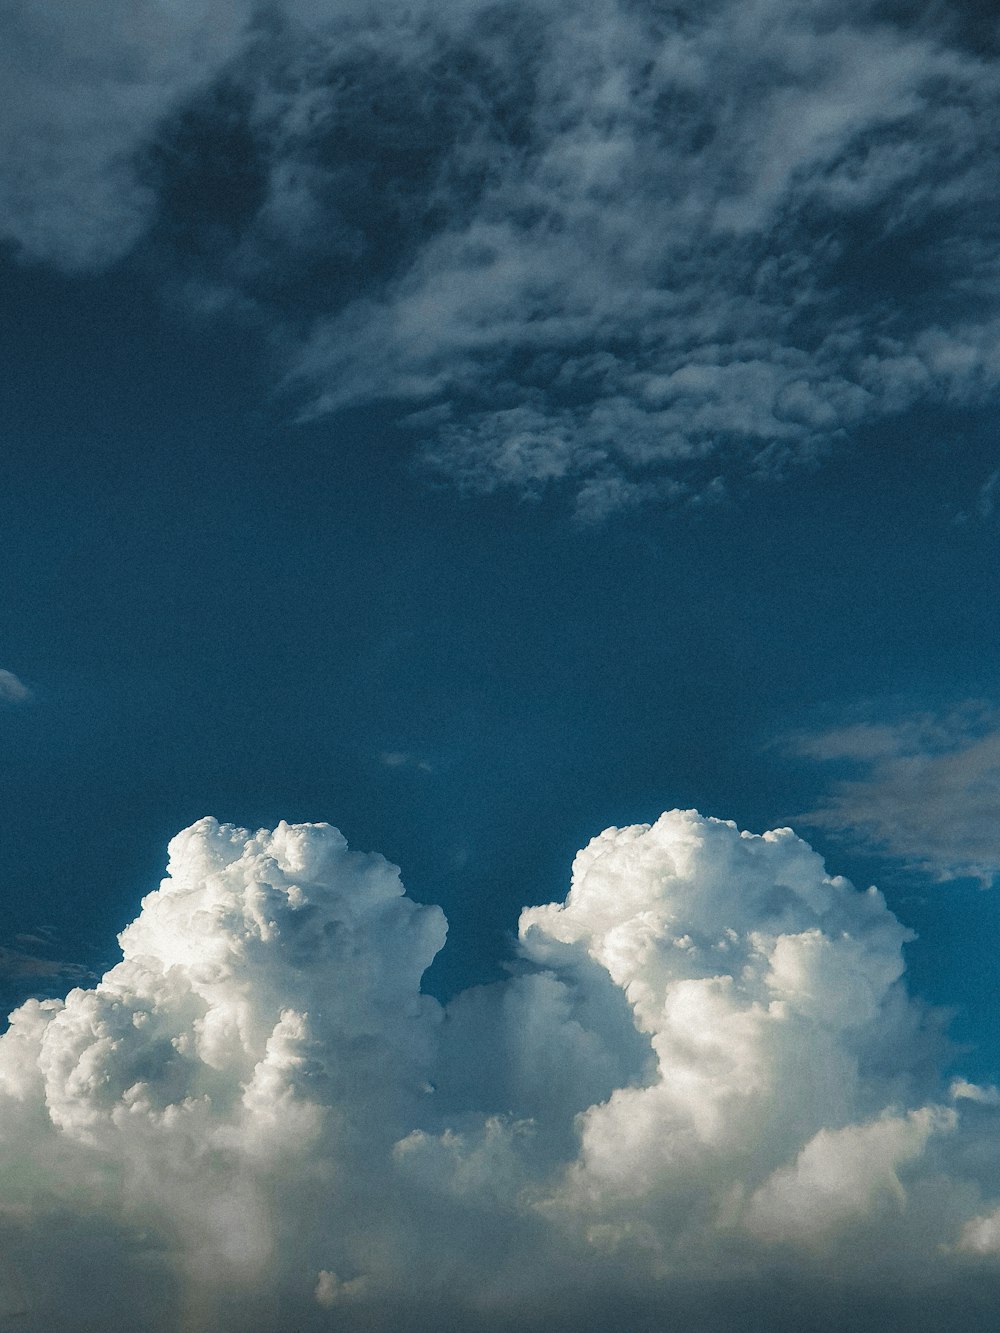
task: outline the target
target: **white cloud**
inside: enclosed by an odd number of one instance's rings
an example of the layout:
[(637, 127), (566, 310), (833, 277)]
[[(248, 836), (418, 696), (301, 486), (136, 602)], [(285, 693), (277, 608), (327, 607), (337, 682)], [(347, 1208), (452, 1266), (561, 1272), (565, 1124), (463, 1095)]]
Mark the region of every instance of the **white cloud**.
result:
[(818, 856), (786, 829), (755, 838), (691, 812), (666, 815), (654, 826), (608, 831), (579, 854), (574, 869), (573, 887), (566, 903), (524, 911), (521, 928), (524, 947), (537, 961), (557, 965), (560, 949), (585, 950), (626, 994), (639, 1030), (648, 1034), (657, 1066), (644, 1085), (620, 1088), (580, 1117), (581, 1150), (558, 1197), (570, 1211), (628, 1207), (630, 1228), (646, 1209), (655, 1220), (660, 1244), (669, 1246), (697, 1214), (703, 1227), (732, 1213), (734, 1193), (757, 1186), (825, 1128), (840, 1130), (914, 1091), (896, 1084), (894, 1045), (901, 1040), (897, 985), (903, 969), (901, 948), (908, 936), (876, 892), (858, 894), (846, 881), (827, 878)]
[(29, 688), (12, 672), (8, 670), (0, 670), (0, 703), (22, 703), (27, 701), (32, 697)]
[[(206, 819), (171, 842), (170, 876), (121, 937), (124, 958), (93, 990), (73, 990), (65, 1001), (31, 1001), (16, 1012), (0, 1045), (0, 1083), (7, 1106), (2, 1153), (29, 1150), (31, 1166), (4, 1194), (14, 1218), (40, 1198), (59, 1208), (85, 1205), (109, 1220), (120, 1216), (139, 1238), (151, 1227), (170, 1253), (172, 1282), (183, 1281), (202, 1313), (196, 1327), (214, 1327), (213, 1301), (231, 1288), (253, 1290), (262, 1281), (280, 1282), (283, 1220), (275, 1195), (286, 1193), (290, 1209), (309, 1207), (309, 1195), (357, 1155), (356, 1141), (391, 1144), (407, 1122), (402, 1107), (420, 1098), (439, 1007), (418, 993), (419, 977), (445, 939), (443, 915), (404, 898), (396, 869), (379, 857), (350, 853), (339, 834), (325, 825), (286, 827), (253, 836)], [(39, 1321), (69, 1327), (51, 1303), (57, 1293), (35, 1294)], [(175, 1327), (177, 1316), (148, 1310), (148, 1327)], [(144, 1263), (141, 1242), (138, 1252), (125, 1246), (121, 1262)], [(360, 1173), (348, 1193), (364, 1186)]]
[(746, 1218), (750, 1229), (764, 1236), (798, 1244), (810, 1244), (859, 1214), (867, 1214), (881, 1198), (889, 1197), (898, 1206), (905, 1205), (905, 1192), (897, 1173), (898, 1166), (922, 1155), (930, 1134), (954, 1129), (956, 1121), (954, 1113), (943, 1109), (924, 1108), (905, 1117), (885, 1115), (872, 1122), (836, 1130), (822, 1130), (801, 1150), (793, 1165), (778, 1169), (751, 1197)]
[(1000, 1254), (1000, 1208), (993, 1213), (972, 1219), (964, 1226), (958, 1245), (959, 1250), (984, 1256)]
[(321, 1270), (318, 1277), (315, 1293), (316, 1301), (323, 1307), (328, 1309), (339, 1303), (351, 1300), (363, 1295), (367, 1286), (366, 1278), (362, 1276), (343, 1282), (336, 1275), (325, 1270)]
[(919, 714), (888, 723), (860, 723), (794, 739), (793, 745), (801, 754), (823, 761), (848, 761), (860, 774), (836, 781), (819, 807), (799, 817), (804, 824), (835, 830), (879, 852), (920, 868), (943, 880), (970, 875), (988, 885), (1000, 869), (1000, 727), (994, 711), (973, 701), (941, 716)]
[(985, 1087), (974, 1084), (963, 1078), (953, 1080), (949, 1093), (953, 1100), (966, 1100), (990, 1106), (1000, 1105), (1000, 1090), (992, 1086)]
[[(205, 819), (172, 841), (169, 876), (121, 937), (123, 960), (92, 989), (20, 1007), (0, 1041), (0, 1232), (17, 1280), (0, 1272), (0, 1296), (29, 1330), (106, 1326), (204, 1330), (321, 1329), (334, 1309), (342, 1328), (430, 1330), (444, 1322), (472, 1330), (604, 1329), (613, 1309), (646, 1310), (644, 1328), (680, 1314), (696, 1333), (724, 1329), (751, 1302), (761, 1329), (795, 1328), (795, 1302), (850, 1301), (856, 1329), (932, 1328), (942, 1308), (961, 1310), (970, 1255), (982, 1265), (994, 1251), (1000, 1182), (988, 1145), (996, 1131), (996, 1096), (958, 1079), (949, 1092), (934, 1074), (935, 1027), (902, 987), (902, 945), (908, 936), (877, 892), (857, 893), (786, 829), (756, 837), (692, 812), (671, 812), (651, 826), (607, 830), (578, 855), (568, 899), (523, 912), (519, 969), (507, 982), (458, 995), (445, 1011), (418, 991), (421, 974), (445, 939), (442, 913), (405, 898), (396, 870), (378, 856), (353, 853), (329, 825), (292, 826), (253, 834)], [(937, 1293), (909, 1324), (909, 1293), (928, 1279)]]

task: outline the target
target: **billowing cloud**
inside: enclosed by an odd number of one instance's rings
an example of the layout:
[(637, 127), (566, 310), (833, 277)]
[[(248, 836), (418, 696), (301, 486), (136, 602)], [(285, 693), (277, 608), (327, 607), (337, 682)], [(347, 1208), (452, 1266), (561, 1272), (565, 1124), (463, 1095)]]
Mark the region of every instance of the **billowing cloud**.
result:
[[(404, 898), (396, 870), (381, 858), (350, 853), (338, 832), (326, 826), (287, 828), (255, 836), (205, 820), (171, 842), (169, 877), (121, 937), (123, 960), (92, 990), (74, 990), (65, 1001), (31, 1001), (13, 1014), (0, 1057), (6, 1109), (5, 1152), (29, 1152), (21, 1176), (6, 1182), (4, 1218), (16, 1234), (42, 1200), (57, 1214), (80, 1208), (79, 1228), (87, 1228), (89, 1208), (105, 1218), (109, 1237), (123, 1224), (134, 1237), (156, 1236), (125, 1256), (153, 1271), (155, 1298), (142, 1321), (148, 1327), (177, 1328), (184, 1308), (197, 1327), (219, 1328), (214, 1301), (235, 1291), (250, 1301), (264, 1283), (280, 1283), (288, 1208), (308, 1210), (343, 1171), (349, 1178), (338, 1190), (340, 1212), (366, 1188), (367, 1172), (352, 1169), (351, 1159), (387, 1153), (413, 1115), (402, 1108), (422, 1098), (438, 1006), (418, 992), (420, 976), (445, 939), (443, 915)], [(57, 1283), (55, 1292), (40, 1285), (28, 1305), (39, 1327), (73, 1326), (60, 1302), (74, 1297)], [(93, 1289), (90, 1318), (125, 1327), (116, 1313), (123, 1292)], [(328, 1233), (326, 1221), (313, 1239), (321, 1245)]]
[(3, 669), (0, 673), (0, 703), (11, 703), (15, 704), (25, 702), (31, 698), (31, 691), (13, 672)]
[(802, 1309), (851, 1307), (853, 1328), (935, 1329), (943, 1310), (969, 1313), (993, 1270), (1000, 1202), (995, 1093), (961, 1080), (942, 1083), (940, 1024), (904, 991), (902, 948), (908, 936), (876, 890), (858, 893), (787, 829), (756, 837), (692, 812), (670, 812), (653, 825), (607, 830), (578, 855), (567, 900), (523, 912), (519, 962), (508, 981), (460, 994), (445, 1008), (420, 992), (420, 976), (446, 938), (442, 913), (405, 897), (396, 869), (378, 856), (353, 853), (330, 825), (281, 826), (254, 834), (205, 819), (172, 840), (168, 876), (120, 938), (124, 958), (93, 987), (20, 1007), (0, 1041), (0, 1155), (3, 1312), (28, 1330), (131, 1326), (167, 1330), (508, 1328), (598, 1330), (616, 1316), (643, 1330), (677, 1317), (699, 1333), (733, 1326), (777, 1330), (801, 1327)]
[(1000, 720), (988, 706), (970, 702), (942, 715), (921, 714), (889, 722), (862, 722), (794, 739), (794, 749), (812, 759), (850, 764), (853, 774), (835, 782), (819, 807), (799, 817), (803, 823), (832, 830), (944, 880), (970, 875), (988, 886), (1000, 870)]
[(252, 23), (252, 6), (130, 6), (127, 24), (71, 6), (17, 7), (7, 58), (16, 93), (1, 180), (7, 230), (26, 254), (75, 267), (110, 262), (143, 237), (173, 254), (175, 278), (204, 309), (249, 312), (273, 332), (307, 415), (380, 399), (396, 404), (430, 466), (469, 490), (570, 488), (583, 518), (652, 499), (711, 499), (739, 477), (772, 475), (831, 450), (845, 431), (924, 402), (969, 407), (993, 401), (1000, 373), (1000, 317), (995, 237), (1000, 61), (993, 32), (966, 7), (875, 7), (852, 0), (735, 0), (664, 7), (642, 0), (520, 0), (371, 5), (282, 0)]

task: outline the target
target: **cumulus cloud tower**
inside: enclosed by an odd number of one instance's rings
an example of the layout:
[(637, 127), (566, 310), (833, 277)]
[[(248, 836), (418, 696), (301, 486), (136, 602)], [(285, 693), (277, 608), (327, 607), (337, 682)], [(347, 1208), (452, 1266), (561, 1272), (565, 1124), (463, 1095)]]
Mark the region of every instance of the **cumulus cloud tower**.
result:
[(674, 810), (650, 826), (608, 829), (577, 856), (567, 901), (524, 910), (520, 926), (522, 948), (536, 963), (559, 970), (581, 953), (600, 964), (626, 996), (639, 1030), (647, 1034), (656, 1058), (656, 1074), (646, 1085), (622, 1088), (581, 1116), (581, 1152), (568, 1177), (575, 1201), (626, 1197), (670, 1198), (672, 1210), (687, 1190), (702, 1206), (716, 1188), (719, 1216), (733, 1204), (733, 1187), (749, 1190), (824, 1128), (842, 1128), (915, 1094), (905, 1057), (900, 1075), (900, 1042), (916, 1066), (921, 1039), (916, 1008), (897, 984), (903, 972), (902, 946), (911, 935), (890, 912), (877, 889), (859, 894), (845, 879), (827, 876), (821, 858), (787, 828), (752, 836), (723, 821)]
[[(795, 1282), (843, 1282), (845, 1245), (908, 1273), (933, 1270), (943, 1292), (965, 1253), (986, 1254), (1000, 1189), (988, 1170), (970, 1181), (968, 1163), (984, 1163), (981, 1122), (996, 1120), (992, 1097), (962, 1083), (972, 1131), (943, 1100), (933, 1025), (901, 984), (906, 932), (875, 889), (859, 894), (788, 829), (751, 836), (730, 823), (674, 810), (653, 824), (606, 830), (578, 854), (567, 899), (523, 911), (518, 968), (506, 981), (457, 995), (445, 1009), (419, 991), (422, 974), (446, 939), (443, 913), (405, 897), (397, 869), (379, 856), (355, 853), (330, 825), (285, 825), (256, 833), (204, 819), (171, 841), (169, 874), (121, 936), (123, 958), (94, 988), (20, 1007), (0, 1041), (0, 1240), (16, 1265), (27, 1329), (72, 1328), (84, 1268), (104, 1328), (136, 1321), (125, 1293), (143, 1291), (142, 1324), (152, 1330), (328, 1328), (332, 1309), (344, 1329), (507, 1328), (584, 1330), (607, 1326), (598, 1300), (637, 1299), (661, 1314), (678, 1300), (677, 1277), (710, 1285), (717, 1303), (784, 1252)], [(788, 1327), (769, 1306), (764, 1328)], [(722, 1326), (689, 1317), (693, 1330)]]

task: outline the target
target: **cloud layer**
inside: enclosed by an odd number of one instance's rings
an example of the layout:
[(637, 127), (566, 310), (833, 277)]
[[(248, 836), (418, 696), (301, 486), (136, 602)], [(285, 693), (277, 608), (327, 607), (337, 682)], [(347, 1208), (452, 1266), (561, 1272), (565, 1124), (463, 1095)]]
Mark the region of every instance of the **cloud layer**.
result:
[(670, 6), (627, 0), (351, 4), (284, 0), (258, 15), (249, 4), (133, 6), (120, 24), (72, 6), (16, 9), (7, 58), (18, 92), (0, 178), (7, 232), (25, 254), (76, 268), (110, 263), (141, 242), (171, 257), (174, 281), (205, 309), (243, 311), (272, 333), (308, 413), (377, 400), (396, 402), (432, 467), (470, 489), (570, 487), (584, 518), (656, 497), (712, 498), (740, 475), (772, 476), (834, 448), (842, 433), (921, 403), (976, 406), (994, 395), (1000, 366), (995, 230), (1000, 56), (993, 28), (970, 6), (874, 5), (845, 0), (735, 0)]
[(908, 936), (875, 889), (859, 894), (787, 829), (752, 837), (729, 823), (675, 810), (650, 826), (606, 830), (578, 855), (567, 900), (523, 911), (518, 962), (507, 982), (463, 993), (444, 1008), (419, 992), (420, 976), (445, 940), (443, 914), (406, 898), (396, 869), (378, 856), (353, 853), (330, 825), (284, 826), (254, 834), (204, 819), (171, 842), (169, 875), (121, 937), (123, 960), (92, 989), (21, 1006), (0, 1041), (0, 1162), (4, 1313), (28, 1329), (141, 1326), (151, 1329), (603, 1329), (614, 1317), (643, 1330), (677, 1317), (693, 1330), (802, 1328), (802, 1310), (830, 1309), (807, 1326), (833, 1329), (846, 1302), (855, 1328), (939, 1328), (943, 1310), (973, 1312), (992, 1282), (1000, 1240), (995, 1091), (941, 1080), (941, 1025), (904, 991), (902, 948)]

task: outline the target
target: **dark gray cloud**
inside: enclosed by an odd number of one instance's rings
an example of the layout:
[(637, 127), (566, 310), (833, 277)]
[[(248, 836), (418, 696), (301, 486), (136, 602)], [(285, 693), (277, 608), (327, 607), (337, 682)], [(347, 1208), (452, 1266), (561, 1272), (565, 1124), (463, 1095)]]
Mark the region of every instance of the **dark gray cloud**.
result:
[(5, 91), (0, 169), (0, 199), (4, 234), (28, 257), (52, 261), (68, 269), (87, 269), (115, 261), (137, 241), (155, 214), (158, 201), (136, 172), (136, 155), (163, 119), (197, 89), (216, 77), (222, 64), (237, 50), (242, 27), (252, 6), (239, 0), (190, 0), (166, 7), (149, 1), (105, 0), (90, 5), (56, 4), (42, 9), (26, 0), (9, 0), (2, 10), (3, 41), (0, 62)]
[(385, 399), (409, 415), (426, 464), (469, 490), (571, 488), (584, 518), (650, 499), (712, 496), (741, 477), (769, 477), (823, 456), (847, 430), (923, 403), (975, 406), (994, 395), (1000, 366), (996, 197), (1000, 57), (993, 27), (974, 7), (875, 6), (838, 0), (659, 5), (613, 1), (364, 6), (288, 0), (256, 16), (236, 2), (209, 13), (192, 0), (165, 15), (143, 10), (122, 26), (80, 16), (79, 10), (14, 11), (20, 96), (5, 171), (7, 230), (26, 253), (74, 266), (114, 260), (144, 236), (173, 257), (176, 278), (201, 308), (251, 314), (273, 333), (307, 413)]

